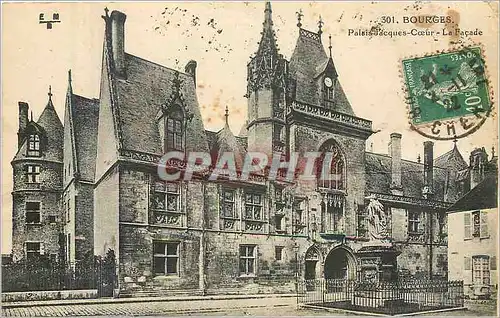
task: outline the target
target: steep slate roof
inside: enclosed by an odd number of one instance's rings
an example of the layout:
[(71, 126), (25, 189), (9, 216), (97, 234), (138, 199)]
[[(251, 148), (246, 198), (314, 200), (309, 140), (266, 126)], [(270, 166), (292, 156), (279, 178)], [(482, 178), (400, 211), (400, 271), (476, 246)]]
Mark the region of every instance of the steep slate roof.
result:
[(64, 160), (63, 159), (63, 141), (64, 131), (63, 126), (56, 112), (49, 93), (49, 100), (45, 108), (39, 118), (37, 123), (45, 129), (46, 134), (48, 141), (48, 145), (44, 152), (44, 159), (60, 161)]
[(453, 147), (450, 151), (449, 151), (442, 155), (438, 157), (434, 160), (434, 165), (440, 167), (445, 168), (449, 167), (453, 168), (457, 170), (461, 170), (467, 168), (468, 166), (466, 162), (457, 147), (455, 143)]
[(496, 173), (488, 173), (485, 177), (477, 186), (472, 189), (450, 207), (447, 211), (452, 212), (457, 212), (475, 210), (493, 208), (498, 208), (498, 179)]
[(322, 44), (320, 36), (316, 33), (302, 29), (299, 29), (299, 36), (297, 39), (296, 45), (289, 64), (289, 73), (291, 77), (296, 79), (296, 100), (302, 102), (314, 105), (319, 105), (321, 100), (318, 91), (317, 82), (313, 80), (316, 76), (316, 69), (328, 61), (328, 57), (325, 52)]
[(83, 180), (94, 181), (95, 169), (95, 161), (97, 153), (97, 137), (99, 110), (99, 99), (91, 99), (74, 94), (72, 96), (72, 113), (73, 129), (76, 151), (78, 172)]
[[(62, 162), (63, 158), (63, 141), (64, 131), (63, 126), (56, 112), (51, 99), (51, 93), (49, 93), (49, 99), (47, 104), (37, 122), (30, 121), (27, 126), (26, 131), (32, 130), (41, 134), (41, 139), (46, 138), (46, 147), (41, 149), (43, 156), (40, 158), (53, 161)], [(27, 150), (27, 138), (25, 138), (22, 145), (19, 148), (13, 160), (25, 159)]]
[(121, 141), (124, 149), (156, 154), (162, 154), (162, 145), (157, 124), (157, 117), (161, 110), (161, 106), (166, 103), (174, 92), (174, 79), (177, 73), (181, 82), (180, 89), (187, 108), (194, 116), (186, 129), (187, 140), (186, 145), (186, 151), (208, 151), (208, 143), (203, 125), (196, 95), (194, 80), (191, 75), (174, 70), (129, 54), (125, 54), (126, 79), (115, 79), (117, 95), (118, 119), (122, 134)]
[[(289, 64), (289, 75), (296, 80), (296, 93), (295, 98), (297, 101), (319, 106), (322, 104), (321, 88), (322, 82), (317, 78), (329, 68), (333, 74), (337, 74), (332, 58), (327, 56), (321, 41), (321, 35), (301, 28), (299, 31), (299, 36)], [(352, 108), (338, 79), (336, 80), (334, 93), (335, 105), (334, 110), (351, 115), (354, 115)]]
[[(391, 175), (391, 157), (387, 155), (366, 152), (365, 159), (366, 183), (366, 192), (386, 193), (390, 195)], [(406, 160), (402, 160), (401, 168), (402, 172), (402, 178), (403, 194), (409, 197), (422, 198), (422, 188), (424, 184), (423, 176), (424, 164)], [(446, 177), (446, 170), (438, 167), (434, 166), (433, 172), (434, 180), (433, 188), (434, 192), (434, 200), (444, 201), (444, 188)]]
[(217, 133), (216, 146), (215, 150), (217, 151), (218, 155), (225, 152), (230, 152), (234, 153), (235, 159), (236, 167), (243, 167), (243, 162), (245, 155), (245, 150), (241, 147), (236, 138), (231, 131), (226, 121), (225, 126)]
[(243, 138), (234, 136), (230, 128), (226, 119), (225, 126), (217, 132), (207, 130), (205, 131), (213, 161), (217, 160), (220, 154), (224, 152), (231, 152), (235, 154), (236, 166), (241, 168), (245, 157), (246, 147), (246, 138)]

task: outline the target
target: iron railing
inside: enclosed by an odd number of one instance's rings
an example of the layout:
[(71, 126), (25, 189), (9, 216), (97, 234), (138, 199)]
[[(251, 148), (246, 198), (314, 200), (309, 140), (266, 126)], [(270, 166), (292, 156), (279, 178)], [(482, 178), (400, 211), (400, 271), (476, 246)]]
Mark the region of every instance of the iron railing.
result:
[(36, 261), (28, 262), (24, 261), (2, 265), (2, 278), (1, 285), (3, 292), (21, 292), (44, 291), (97, 289), (99, 296), (113, 296), (113, 289), (117, 287), (116, 272), (116, 267), (114, 257), (95, 257), (93, 261), (73, 263), (64, 263)]
[(315, 279), (313, 280), (302, 280), (298, 282), (297, 303), (304, 305), (312, 305), (369, 312), (389, 314), (398, 314), (438, 309), (464, 307), (463, 281), (423, 280), (419, 281), (413, 280), (402, 280), (394, 282), (379, 282), (375, 283), (343, 279)]

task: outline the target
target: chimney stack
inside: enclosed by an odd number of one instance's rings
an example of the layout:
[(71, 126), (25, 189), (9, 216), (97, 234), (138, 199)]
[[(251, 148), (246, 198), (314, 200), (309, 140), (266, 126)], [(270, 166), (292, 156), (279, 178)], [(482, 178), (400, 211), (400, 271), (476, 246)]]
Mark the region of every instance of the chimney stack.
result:
[(432, 194), (433, 192), (433, 142), (431, 141), (425, 141), (424, 144), (424, 185), (423, 194), (427, 199), (427, 196)]
[(470, 185), (471, 189), (478, 185), (485, 177), (485, 167), (487, 163), (488, 156), (484, 147), (480, 148), (476, 148), (471, 152), (470, 157), (470, 170), (471, 168), (470, 176), (470, 180), (471, 184)]
[(399, 133), (391, 133), (390, 138), (389, 148), (391, 159), (391, 192), (396, 195), (403, 195), (402, 188), (402, 177), (401, 172), (402, 174), (401, 165), (401, 141), (402, 135)]
[(185, 68), (185, 72), (193, 77), (194, 83), (196, 86), (196, 74), (197, 62), (193, 60), (191, 60), (186, 64)]
[(19, 108), (19, 118), (18, 139), (18, 148), (20, 148), (22, 144), (25, 134), (24, 132), (28, 124), (28, 113), (29, 107), (28, 103), (24, 102), (18, 102)]
[(119, 11), (112, 11), (110, 16), (111, 24), (111, 38), (112, 52), (115, 70), (119, 76), (125, 76), (125, 25), (126, 15)]

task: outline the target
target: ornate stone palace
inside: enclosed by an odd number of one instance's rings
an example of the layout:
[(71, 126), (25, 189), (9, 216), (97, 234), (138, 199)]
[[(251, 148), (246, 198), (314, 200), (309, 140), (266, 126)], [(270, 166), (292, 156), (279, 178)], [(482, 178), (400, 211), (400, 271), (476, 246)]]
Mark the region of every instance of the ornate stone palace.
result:
[[(63, 126), (50, 99), (38, 122), (28, 118), (29, 106), (19, 102), (19, 148), (12, 162), (14, 174), (13, 206), (13, 257), (16, 261), (42, 254), (74, 266), (90, 255), (102, 255), (113, 249), (117, 263), (117, 291), (120, 295), (165, 294), (178, 291), (203, 292), (223, 292), (229, 290), (247, 292), (293, 290), (295, 278), (354, 278), (364, 266), (374, 266), (367, 257), (360, 263), (357, 253), (368, 240), (368, 227), (380, 228), (367, 206), (373, 199), (378, 221), (384, 219), (383, 231), (399, 251), (398, 270), (401, 275), (447, 276), (447, 232), (446, 209), (479, 181), (489, 169), (495, 169), (496, 157), (489, 157), (484, 148), (473, 151), (468, 164), (455, 146), (448, 152), (434, 159), (432, 141), (424, 142), (423, 163), (401, 159), (401, 134), (391, 133), (388, 155), (366, 151), (366, 142), (373, 132), (371, 121), (357, 117), (342, 87), (332, 56), (324, 49), (321, 27), (315, 32), (303, 28), (299, 18), (296, 46), (289, 60), (279, 53), (273, 26), (271, 4), (266, 2), (262, 35), (257, 52), (247, 64), (248, 121), (241, 133), (235, 137), (227, 124), (217, 132), (204, 130), (196, 93), (196, 61), (189, 61), (183, 73), (124, 52), (126, 14), (116, 11), (104, 14), (105, 32), (99, 99), (90, 99), (73, 93), (70, 72), (67, 91)], [(186, 152), (205, 151), (217, 156), (224, 152), (232, 152), (243, 157), (246, 151), (285, 152), (331, 151), (334, 155), (332, 169), (337, 178), (329, 181), (269, 181), (264, 178), (252, 178), (247, 181), (209, 181), (202, 178), (168, 183), (157, 177), (157, 162), (165, 152), (173, 149)]]

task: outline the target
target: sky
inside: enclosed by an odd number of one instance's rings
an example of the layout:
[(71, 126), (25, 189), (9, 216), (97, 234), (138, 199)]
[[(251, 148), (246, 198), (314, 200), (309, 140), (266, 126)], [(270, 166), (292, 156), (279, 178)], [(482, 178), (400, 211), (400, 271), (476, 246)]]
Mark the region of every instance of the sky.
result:
[[(160, 3), (3, 3), (2, 8), (2, 144), (1, 148), (2, 204), (2, 253), (9, 253), (11, 248), (12, 170), (10, 163), (17, 150), (18, 101), (28, 102), (36, 120), (47, 103), (48, 86), (52, 87), (54, 107), (63, 122), (65, 93), (67, 88), (67, 72), (71, 68), (74, 93), (96, 99), (99, 93), (104, 27), (103, 16), (105, 7), (124, 12), (127, 16), (125, 27), (125, 50), (129, 53), (181, 71), (190, 59), (197, 60), (197, 94), (206, 129), (217, 130), (223, 127), (225, 106), (229, 107), (229, 122), (233, 133), (238, 134), (246, 119), (246, 64), (257, 49), (263, 20), (264, 2)], [(380, 23), (383, 16), (394, 17), (396, 21), (402, 21), (402, 16), (453, 15), (461, 30), (481, 30), (483, 35), (460, 37), (465, 45), (480, 43), (484, 49), (490, 87), (494, 93), (495, 104), (498, 105), (498, 2), (416, 2), (272, 2), (274, 27), (280, 51), (288, 60), (292, 54), (298, 34), (296, 13), (300, 8), (303, 12), (302, 27), (316, 32), (320, 14), (323, 21), (323, 43), (327, 51), (328, 35), (332, 35), (332, 55), (342, 86), (357, 116), (372, 120), (374, 130), (381, 130), (368, 139), (367, 149), (380, 153), (387, 153), (390, 132), (402, 133), (402, 157), (413, 161), (422, 154), (425, 138), (409, 129), (407, 110), (402, 89), (401, 60), (408, 57), (421, 55), (451, 48), (449, 37), (360, 37), (348, 35), (348, 29), (366, 29)], [(485, 147), (490, 155), (492, 146), (498, 151), (497, 115), (495, 111), (482, 127), (472, 135), (458, 140), (457, 145), (467, 162), (471, 150), (477, 147)], [(382, 25), (386, 30), (441, 30), (442, 24), (393, 24)], [(40, 12), (49, 17), (58, 12), (61, 22), (48, 29), (38, 21)], [(453, 145), (451, 141), (435, 141), (435, 157), (451, 149)]]

